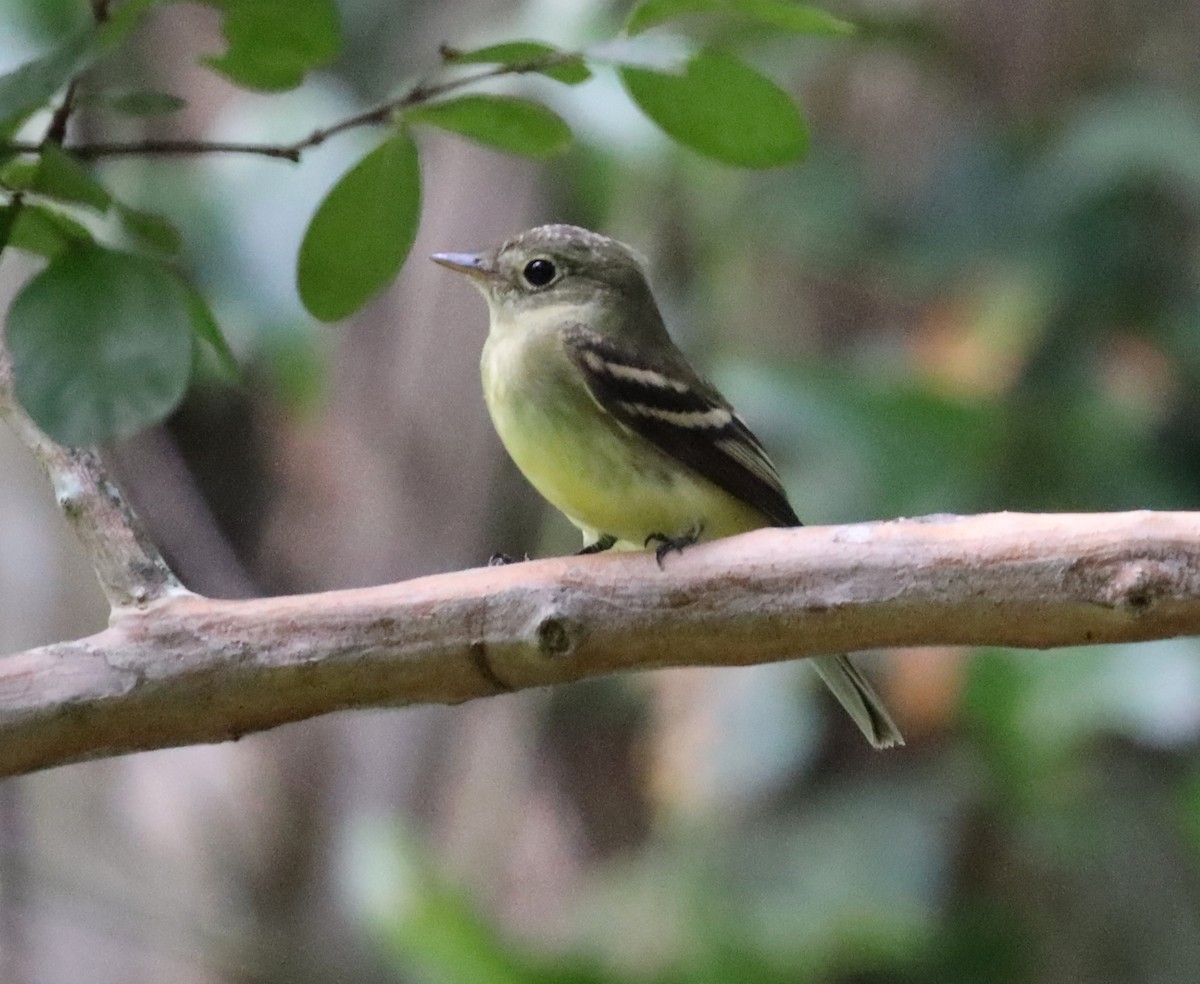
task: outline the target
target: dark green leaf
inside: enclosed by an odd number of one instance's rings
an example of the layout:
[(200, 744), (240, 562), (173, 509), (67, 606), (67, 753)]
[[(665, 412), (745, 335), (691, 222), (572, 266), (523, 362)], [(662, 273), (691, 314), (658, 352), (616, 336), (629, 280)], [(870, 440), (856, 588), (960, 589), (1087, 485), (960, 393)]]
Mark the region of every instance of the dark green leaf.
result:
[(746, 18), (787, 32), (805, 34), (845, 34), (853, 31), (852, 25), (835, 17), (822, 9), (785, 0), (645, 0), (632, 11), (626, 25), (627, 34), (633, 35), (673, 19), (695, 13), (722, 13)]
[(73, 243), (89, 243), (93, 241), (91, 234), (85, 227), (73, 219), (51, 208), (26, 202), (22, 206), (10, 233), (10, 246), (50, 258), (56, 257)]
[(82, 204), (101, 212), (106, 211), (113, 200), (108, 191), (101, 185), (73, 158), (54, 145), (48, 145), (43, 149), (32, 184), (31, 189), (45, 196), (67, 202)]
[(731, 55), (707, 50), (690, 60), (684, 75), (674, 75), (627, 67), (620, 71), (625, 87), (638, 106), (671, 137), (696, 151), (726, 163), (744, 167), (763, 168), (793, 163), (801, 158), (807, 150), (808, 139), (804, 122), (794, 102), (774, 83)]
[[(447, 63), (456, 64), (481, 63), (487, 64), (519, 65), (557, 54), (564, 54), (561, 50), (551, 45), (536, 41), (522, 40), (493, 45), (465, 52), (443, 50)], [(562, 62), (536, 70), (541, 74), (571, 85), (582, 83), (591, 77), (591, 73), (580, 56), (576, 55)]]
[(182, 242), (180, 233), (171, 221), (157, 213), (135, 209), (124, 205), (118, 205), (118, 214), (125, 230), (142, 244), (167, 256), (173, 256), (179, 253)]
[(205, 343), (213, 350), (223, 371), (232, 379), (239, 379), (241, 375), (240, 367), (204, 296), (194, 286), (184, 283), (191, 325), (196, 338)]
[(152, 260), (91, 245), (78, 245), (63, 252), (21, 289), (10, 308), (6, 340), (12, 358), (17, 397), (33, 419), (52, 437), (69, 446), (88, 445), (129, 435), (162, 419), (176, 406), (186, 390), (192, 363), (192, 317), (186, 290), (174, 274)]
[(186, 100), (167, 92), (145, 90), (127, 92), (105, 97), (103, 102), (106, 107), (124, 115), (140, 117), (171, 114), (179, 111), (186, 107)]
[(406, 120), (434, 125), (503, 151), (534, 156), (547, 156), (560, 152), (570, 144), (571, 130), (558, 115), (542, 105), (514, 97), (482, 95), (469, 95), (407, 111)]
[(337, 8), (333, 0), (205, 0), (208, 4), (224, 11), (223, 31), (229, 46), (224, 54), (204, 59), (206, 63), (240, 86), (261, 91), (279, 91), (293, 88), (300, 84), (307, 72), (330, 63), (341, 51), (341, 34)]
[(300, 296), (307, 309), (320, 320), (333, 321), (353, 313), (392, 280), (411, 248), (420, 216), (420, 169), (415, 144), (407, 130), (401, 129), (368, 155), (338, 181), (320, 205), (306, 231), (298, 256), (297, 279)]
[(31, 113), (44, 106), (65, 86), (72, 76), (87, 66), (99, 54), (94, 32), (88, 31), (73, 37), (51, 53), (31, 61), (0, 77), (0, 133), (10, 133)]

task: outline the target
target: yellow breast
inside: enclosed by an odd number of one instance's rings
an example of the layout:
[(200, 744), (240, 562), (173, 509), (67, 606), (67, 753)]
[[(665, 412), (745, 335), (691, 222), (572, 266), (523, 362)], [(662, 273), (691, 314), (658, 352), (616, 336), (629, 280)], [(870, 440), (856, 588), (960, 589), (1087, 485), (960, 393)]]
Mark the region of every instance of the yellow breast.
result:
[(764, 526), (763, 515), (677, 463), (625, 427), (595, 402), (555, 331), (497, 332), (494, 325), (481, 359), (485, 396), (496, 431), (512, 459), (538, 492), (582, 530), (587, 543), (607, 534), (640, 549), (649, 535), (681, 536), (699, 525), (706, 540)]

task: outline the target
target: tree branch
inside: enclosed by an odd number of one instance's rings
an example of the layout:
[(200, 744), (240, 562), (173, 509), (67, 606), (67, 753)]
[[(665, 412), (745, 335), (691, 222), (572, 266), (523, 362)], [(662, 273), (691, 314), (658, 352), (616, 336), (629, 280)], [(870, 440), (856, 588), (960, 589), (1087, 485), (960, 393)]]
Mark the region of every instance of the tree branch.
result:
[(0, 659), (0, 774), (7, 775), (123, 752), (235, 738), (245, 733), (341, 709), (458, 701), (622, 671), (673, 666), (728, 666), (876, 647), (978, 643), (1037, 648), (1200, 634), (1200, 513), (1139, 513), (1080, 515), (1001, 514), (759, 531), (689, 549), (659, 570), (650, 554), (623, 554), (564, 558), (459, 572), (374, 588), (246, 601), (168, 595), (142, 608), (116, 611), (110, 628), (96, 635)]
[(147, 604), (171, 595), (188, 594), (151, 542), (118, 488), (107, 476), (96, 450), (63, 448), (44, 434), (19, 406), (14, 393), (11, 364), (4, 349), (0, 345), (0, 417), (29, 449), (51, 482), (59, 505), (80, 539), (112, 608), (116, 609)]
[[(210, 141), (195, 139), (152, 139), (118, 142), (91, 142), (64, 146), (63, 150), (81, 159), (121, 156), (191, 156), (207, 154), (246, 154), (299, 162), (305, 150), (319, 146), (331, 137), (346, 131), (365, 126), (386, 124), (403, 111), (485, 80), (502, 76), (534, 73), (579, 59), (578, 52), (557, 52), (525, 61), (499, 65), (440, 83), (418, 83), (398, 97), (314, 131), (306, 137), (287, 144), (272, 144)], [(41, 153), (43, 144), (17, 141), (0, 141), (0, 151), (15, 153)], [(70, 114), (70, 89), (60, 109)], [(60, 125), (64, 132), (66, 119), (64, 115)]]

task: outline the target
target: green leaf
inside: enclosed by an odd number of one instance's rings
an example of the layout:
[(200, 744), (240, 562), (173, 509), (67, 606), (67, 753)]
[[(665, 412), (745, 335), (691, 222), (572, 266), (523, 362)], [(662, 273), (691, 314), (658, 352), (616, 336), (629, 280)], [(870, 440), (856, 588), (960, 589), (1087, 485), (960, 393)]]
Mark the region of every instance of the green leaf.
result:
[(542, 105), (514, 97), (482, 95), (476, 94), (408, 110), (404, 118), (410, 122), (434, 125), (506, 152), (536, 156), (548, 156), (560, 152), (570, 144), (571, 130), (558, 115)]
[(139, 90), (104, 96), (101, 102), (107, 108), (127, 116), (142, 117), (171, 114), (179, 111), (186, 107), (187, 101), (171, 93), (149, 90)]
[(836, 17), (822, 9), (805, 4), (792, 3), (787, 0), (735, 0), (730, 4), (733, 13), (772, 27), (791, 33), (809, 35), (843, 35), (855, 33), (856, 27), (851, 23)]
[(645, 0), (631, 11), (625, 25), (625, 32), (629, 35), (635, 35), (672, 19), (696, 13), (717, 10), (725, 5), (718, 0)]
[(86, 69), (101, 55), (114, 49), (138, 23), (146, 10), (164, 0), (127, 0), (114, 9), (108, 21), (72, 36), (52, 52), (24, 64), (0, 77), (0, 136), (11, 136), (33, 112), (43, 107), (75, 76)]
[(178, 254), (182, 244), (182, 237), (172, 222), (160, 214), (136, 209), (122, 204), (118, 204), (117, 213), (125, 230), (143, 245), (170, 257)]
[(105, 50), (111, 50), (119, 46), (140, 23), (144, 15), (153, 7), (173, 0), (124, 0), (119, 4), (110, 4), (108, 19), (94, 27), (98, 44)]
[(69, 446), (87, 445), (126, 436), (162, 419), (176, 406), (186, 390), (193, 358), (191, 312), (185, 287), (173, 273), (152, 260), (91, 245), (78, 245), (62, 253), (21, 289), (10, 308), (6, 339), (13, 364), (16, 395), (29, 414), (51, 437)]
[(32, 189), (36, 179), (40, 161), (33, 156), (23, 155), (4, 164), (0, 169), (0, 186), (11, 191), (26, 191)]
[(7, 27), (14, 30), (14, 36), (29, 39), (60, 38), (81, 30), (93, 23), (92, 11), (76, 0), (39, 0), (35, 3), (12, 0), (0, 0), (0, 11)]
[(13, 247), (53, 259), (73, 244), (94, 242), (92, 236), (86, 227), (55, 209), (26, 202), (22, 206), (11, 230), (9, 244)]
[(241, 379), (241, 369), (204, 296), (193, 286), (184, 282), (191, 326), (196, 338), (205, 343), (213, 350), (222, 369), (232, 379)]
[(43, 148), (31, 186), (32, 190), (45, 196), (67, 202), (82, 204), (101, 212), (106, 212), (112, 201), (110, 193), (100, 184), (73, 158), (54, 145), (48, 145)]
[(625, 26), (625, 32), (629, 35), (635, 35), (672, 19), (696, 13), (715, 11), (727, 6), (719, 0), (645, 0), (632, 10)]
[(420, 170), (416, 147), (407, 129), (400, 129), (338, 180), (321, 204), (307, 228), (299, 253), (297, 271), (298, 290), (305, 307), (318, 319), (331, 322), (350, 315), (391, 282), (412, 246), (420, 216)]
[[(472, 64), (477, 63), (511, 65), (519, 65), (557, 54), (565, 54), (562, 50), (546, 43), (528, 40), (520, 40), (485, 47), (465, 52), (443, 48), (443, 57), (449, 64)], [(574, 55), (567, 60), (535, 71), (559, 81), (572, 85), (587, 81), (592, 74), (580, 56)]]
[(696, 13), (723, 13), (748, 19), (791, 33), (808, 34), (845, 34), (854, 32), (854, 26), (819, 8), (783, 0), (645, 0), (631, 12), (626, 25), (626, 33), (633, 35), (673, 19)]
[(93, 61), (98, 53), (95, 31), (88, 31), (76, 35), (48, 54), (33, 60), (0, 77), (0, 134), (10, 134), (16, 130), (28, 115), (46, 105), (68, 82), (73, 76)]
[(242, 87), (264, 91), (281, 91), (299, 86), (308, 71), (327, 65), (340, 53), (342, 42), (337, 6), (332, 0), (205, 0), (208, 4), (225, 12), (223, 31), (229, 46), (224, 54), (203, 59), (205, 63)]
[(772, 82), (733, 56), (717, 51), (704, 51), (690, 60), (684, 75), (674, 75), (627, 67), (619, 71), (627, 91), (642, 111), (673, 139), (701, 153), (725, 163), (743, 167), (762, 168), (794, 163), (807, 151), (808, 139), (803, 119), (790, 97)]

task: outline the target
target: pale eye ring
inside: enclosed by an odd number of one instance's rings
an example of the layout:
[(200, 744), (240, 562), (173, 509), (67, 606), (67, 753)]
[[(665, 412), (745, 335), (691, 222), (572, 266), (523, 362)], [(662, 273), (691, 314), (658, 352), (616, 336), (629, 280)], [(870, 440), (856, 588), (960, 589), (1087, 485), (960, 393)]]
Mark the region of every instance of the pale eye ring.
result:
[(532, 287), (539, 288), (545, 287), (555, 280), (558, 275), (558, 270), (553, 261), (543, 257), (539, 257), (529, 261), (522, 270), (523, 279)]

